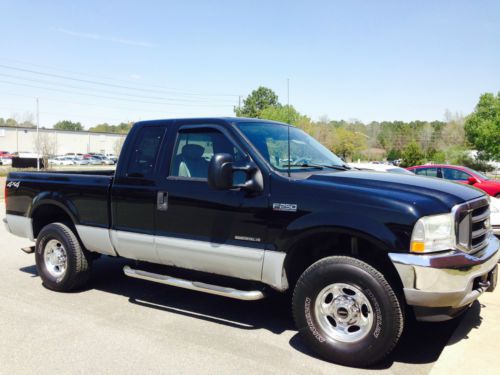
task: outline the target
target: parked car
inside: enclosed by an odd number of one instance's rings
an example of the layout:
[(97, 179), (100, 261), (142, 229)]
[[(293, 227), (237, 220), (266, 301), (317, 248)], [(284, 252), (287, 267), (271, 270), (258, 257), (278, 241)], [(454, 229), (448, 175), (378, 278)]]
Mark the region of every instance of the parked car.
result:
[(0, 158), (12, 158), (13, 155), (7, 151), (0, 151)]
[(83, 156), (78, 156), (80, 157), (72, 157), (72, 159), (76, 165), (87, 165), (89, 164), (89, 160), (88, 159), (84, 159)]
[(349, 166), (350, 166), (357, 169), (364, 170), (370, 170), (384, 172), (396, 173), (401, 174), (414, 175), (413, 173), (403, 168), (395, 166), (390, 164), (360, 163), (350, 163)]
[(491, 201), (490, 203), (491, 217), (490, 215), (491, 224), (493, 231), (494, 234), (499, 238), (500, 238), (500, 199), (491, 197)]
[(116, 163), (118, 159), (118, 157), (114, 154), (110, 153), (106, 153), (108, 154), (105, 154), (105, 158), (106, 157), (111, 160), (112, 160)]
[(76, 164), (75, 160), (71, 157), (67, 156), (58, 156), (56, 157), (48, 160), (49, 164), (58, 165), (62, 165), (66, 166), (70, 165), (74, 165)]
[[(296, 326), (304, 343), (321, 357), (346, 365), (365, 366), (386, 356), (396, 345), (408, 320), (440, 321), (452, 318), (465, 311), (483, 292), (495, 289), (500, 255), (498, 239), (490, 233), (489, 198), (482, 191), (438, 179), (351, 169), (339, 158), (306, 133), (290, 125), (264, 120), (237, 118), (206, 118), (137, 122), (128, 134), (116, 171), (69, 173), (10, 172), (5, 183), (6, 226), (11, 233), (37, 241), (33, 249), (38, 273), (45, 287), (62, 293), (83, 287), (89, 280), (94, 253), (137, 260), (136, 265), (123, 267), (126, 276), (241, 300), (257, 300), (293, 290), (292, 308)], [(173, 266), (186, 269), (181, 278), (174, 275)], [(151, 262), (164, 267), (148, 268)]]
[(434, 164), (424, 165), (409, 167), (408, 170), (420, 176), (427, 176), (441, 178), (451, 181), (471, 185), (484, 191), (491, 196), (500, 198), (500, 181), (491, 179), (482, 173), (466, 167), (461, 166)]
[(1, 156), (0, 157), (0, 165), (12, 165), (12, 159), (11, 157)]

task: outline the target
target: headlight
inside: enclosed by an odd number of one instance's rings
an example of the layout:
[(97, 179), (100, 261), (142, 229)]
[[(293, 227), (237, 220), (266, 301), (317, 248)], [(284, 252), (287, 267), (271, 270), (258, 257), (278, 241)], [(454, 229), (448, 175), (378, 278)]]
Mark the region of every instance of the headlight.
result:
[(440, 215), (421, 217), (416, 223), (413, 230), (411, 239), (410, 250), (416, 253), (423, 253), (440, 251), (454, 248), (456, 244), (456, 240), (454, 226), (454, 216), (450, 213)]

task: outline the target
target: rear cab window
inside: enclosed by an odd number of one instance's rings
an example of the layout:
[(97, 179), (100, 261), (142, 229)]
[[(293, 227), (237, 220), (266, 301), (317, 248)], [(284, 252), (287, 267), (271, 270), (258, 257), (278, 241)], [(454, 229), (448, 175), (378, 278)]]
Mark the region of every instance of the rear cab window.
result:
[(131, 148), (131, 154), (127, 164), (126, 177), (147, 178), (152, 178), (155, 169), (157, 156), (165, 130), (165, 127), (159, 126), (148, 126), (139, 130), (133, 145)]

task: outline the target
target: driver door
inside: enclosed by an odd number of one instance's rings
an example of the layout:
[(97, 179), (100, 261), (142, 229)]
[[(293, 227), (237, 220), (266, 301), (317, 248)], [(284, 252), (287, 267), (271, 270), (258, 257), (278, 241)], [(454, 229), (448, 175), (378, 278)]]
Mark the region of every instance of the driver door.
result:
[[(215, 124), (197, 124), (180, 122), (174, 142), (171, 146), (170, 158), (166, 162), (165, 174), (158, 186), (158, 198), (165, 204), (156, 206), (156, 245), (159, 258), (163, 264), (223, 275), (256, 280), (260, 280), (266, 236), (266, 211), (269, 204), (264, 194), (249, 193), (241, 189), (217, 190), (210, 188), (207, 181), (209, 160), (217, 153), (231, 153), (236, 161), (247, 158), (226, 129)], [(245, 177), (238, 173), (234, 178), (241, 181)]]

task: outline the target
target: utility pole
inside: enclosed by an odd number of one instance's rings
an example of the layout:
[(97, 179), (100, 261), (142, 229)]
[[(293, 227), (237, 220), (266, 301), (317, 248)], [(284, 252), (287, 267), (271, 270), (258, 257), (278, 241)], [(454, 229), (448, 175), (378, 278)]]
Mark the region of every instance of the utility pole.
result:
[(238, 109), (240, 112), (241, 108), (241, 95), (239, 95), (238, 98)]
[(39, 128), (39, 100), (37, 96), (36, 101), (36, 107), (37, 135), (37, 171), (41, 170), (40, 169), (40, 147)]

